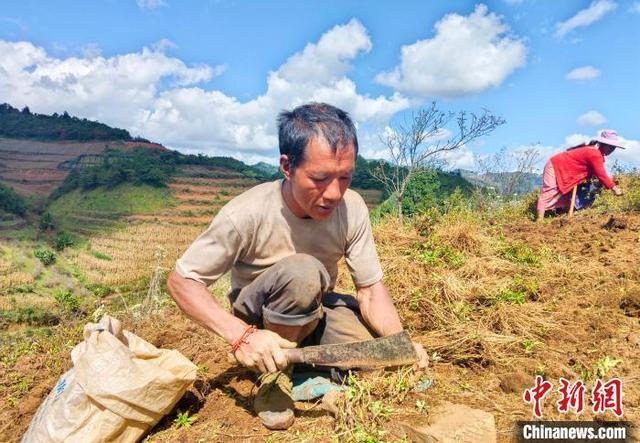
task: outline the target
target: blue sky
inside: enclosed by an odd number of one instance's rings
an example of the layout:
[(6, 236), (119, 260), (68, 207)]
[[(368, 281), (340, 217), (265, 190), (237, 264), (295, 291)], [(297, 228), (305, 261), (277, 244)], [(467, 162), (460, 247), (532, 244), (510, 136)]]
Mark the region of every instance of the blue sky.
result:
[(115, 125), (180, 150), (234, 156), (250, 162), (265, 160), (275, 162), (277, 143), (274, 120), (278, 111), (313, 99), (331, 102), (348, 110), (358, 123), (363, 154), (369, 157), (384, 157), (376, 135), (406, 113), (436, 99), (442, 109), (479, 112), (486, 107), (508, 121), (491, 135), (448, 157), (451, 167), (473, 167), (477, 159), (506, 147), (511, 153), (536, 142), (543, 156), (595, 135), (600, 128), (614, 128), (628, 141), (629, 150), (613, 153), (612, 158), (640, 167), (640, 47), (640, 1), (544, 1), (540, 0), (363, 2), (357, 1), (180, 1), (174, 0), (2, 1), (0, 9), (0, 101), (46, 113), (63, 111)]

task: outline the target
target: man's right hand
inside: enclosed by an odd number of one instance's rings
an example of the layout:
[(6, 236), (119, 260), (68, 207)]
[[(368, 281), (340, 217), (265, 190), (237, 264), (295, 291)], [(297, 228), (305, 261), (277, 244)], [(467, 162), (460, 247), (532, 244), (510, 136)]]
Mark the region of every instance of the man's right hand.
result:
[(614, 186), (612, 189), (613, 193), (617, 196), (621, 196), (623, 195), (623, 191), (617, 186)]
[(244, 366), (255, 370), (261, 373), (269, 372), (273, 373), (279, 370), (285, 369), (288, 364), (287, 358), (284, 349), (295, 348), (297, 344), (283, 338), (276, 333), (265, 329), (258, 329), (246, 338), (246, 343), (243, 343), (236, 351), (234, 355), (237, 361)]

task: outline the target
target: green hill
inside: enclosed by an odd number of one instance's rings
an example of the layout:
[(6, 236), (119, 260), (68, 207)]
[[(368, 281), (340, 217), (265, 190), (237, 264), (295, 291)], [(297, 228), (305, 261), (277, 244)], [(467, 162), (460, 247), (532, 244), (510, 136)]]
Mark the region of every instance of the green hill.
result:
[(103, 186), (88, 190), (76, 189), (61, 195), (49, 205), (47, 212), (51, 214), (55, 229), (59, 231), (69, 231), (82, 234), (89, 234), (106, 229), (120, 226), (130, 216), (155, 213), (175, 204), (173, 193), (169, 188), (160, 188), (145, 184), (122, 183), (109, 188)]
[(129, 132), (123, 129), (113, 128), (105, 124), (71, 116), (65, 111), (62, 115), (54, 114), (48, 115), (32, 113), (27, 106), (21, 111), (8, 104), (9, 103), (0, 104), (0, 137), (54, 141), (52, 140), (70, 140), (79, 141), (102, 140), (106, 141), (121, 140), (133, 140)]

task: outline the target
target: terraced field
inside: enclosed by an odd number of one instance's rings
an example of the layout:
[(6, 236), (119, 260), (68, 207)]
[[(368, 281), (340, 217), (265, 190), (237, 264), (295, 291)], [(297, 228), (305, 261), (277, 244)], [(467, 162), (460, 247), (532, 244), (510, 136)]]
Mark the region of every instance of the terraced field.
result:
[(173, 192), (174, 205), (152, 214), (139, 214), (128, 217), (131, 221), (162, 222), (176, 224), (207, 225), (219, 210), (231, 199), (259, 183), (259, 181), (239, 175), (228, 174), (224, 177), (214, 177), (218, 173), (214, 170), (209, 177), (205, 175), (207, 171), (203, 168), (199, 170), (198, 176), (182, 175), (175, 177), (169, 187)]
[(72, 161), (82, 155), (101, 154), (106, 148), (129, 149), (139, 145), (153, 149), (167, 149), (160, 145), (152, 143), (113, 141), (77, 142), (72, 141), (50, 142), (4, 138), (0, 138), (0, 180), (25, 195), (47, 195), (60, 185), (69, 172), (69, 168), (64, 167), (65, 163)]

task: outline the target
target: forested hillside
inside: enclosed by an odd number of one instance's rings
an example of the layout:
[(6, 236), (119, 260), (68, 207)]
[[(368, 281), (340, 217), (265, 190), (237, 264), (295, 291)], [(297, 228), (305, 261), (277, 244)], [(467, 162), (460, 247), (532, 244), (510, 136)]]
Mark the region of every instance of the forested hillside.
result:
[[(61, 115), (55, 113), (51, 115), (32, 113), (27, 106), (19, 110), (6, 103), (0, 105), (0, 137), (53, 141), (58, 140), (70, 140), (79, 141), (102, 140), (108, 141), (119, 140), (133, 140), (129, 132), (123, 129), (113, 128), (105, 124), (69, 115), (66, 111)], [(147, 141), (142, 138), (138, 141)]]

